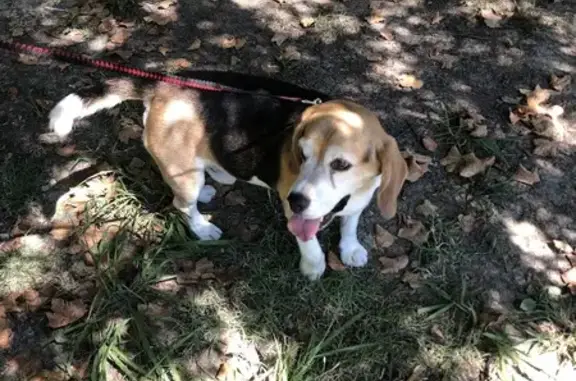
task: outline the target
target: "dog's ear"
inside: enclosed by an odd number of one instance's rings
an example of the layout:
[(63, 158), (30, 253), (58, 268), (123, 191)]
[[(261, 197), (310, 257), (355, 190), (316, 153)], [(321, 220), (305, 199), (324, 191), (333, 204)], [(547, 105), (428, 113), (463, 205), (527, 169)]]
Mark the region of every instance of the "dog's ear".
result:
[(304, 134), (306, 127), (307, 122), (317, 113), (318, 106), (314, 105), (305, 109), (301, 115), (294, 130), (293, 134), (291, 138), (289, 158), (288, 162), (289, 168), (292, 172), (296, 173), (298, 172), (303, 161), (303, 157), (302, 150), (299, 144), (300, 139)]
[(397, 210), (397, 200), (408, 174), (408, 168), (405, 160), (401, 154), (397, 143), (394, 138), (387, 136), (384, 140), (382, 145), (377, 150), (377, 157), (380, 165), (381, 181), (377, 197), (377, 203), (382, 215), (387, 219), (394, 217)]

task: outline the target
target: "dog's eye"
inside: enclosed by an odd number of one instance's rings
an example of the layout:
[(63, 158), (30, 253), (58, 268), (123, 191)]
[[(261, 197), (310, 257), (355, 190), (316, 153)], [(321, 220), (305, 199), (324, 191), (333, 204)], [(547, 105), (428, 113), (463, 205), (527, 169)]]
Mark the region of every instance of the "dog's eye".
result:
[(337, 159), (333, 160), (330, 164), (330, 166), (332, 170), (341, 172), (349, 170), (352, 166), (349, 162), (343, 159)]

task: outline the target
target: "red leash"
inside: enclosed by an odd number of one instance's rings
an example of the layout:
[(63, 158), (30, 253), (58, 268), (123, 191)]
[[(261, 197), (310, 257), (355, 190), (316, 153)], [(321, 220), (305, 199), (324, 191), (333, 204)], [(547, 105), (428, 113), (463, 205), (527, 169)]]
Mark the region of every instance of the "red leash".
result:
[[(25, 52), (37, 55), (54, 57), (58, 59), (95, 67), (101, 69), (123, 73), (131, 76), (136, 77), (165, 82), (182, 87), (188, 87), (205, 91), (222, 91), (246, 94), (251, 94), (251, 92), (235, 88), (204, 80), (191, 79), (133, 68), (110, 62), (98, 59), (93, 59), (84, 55), (65, 51), (60, 49), (46, 48), (18, 42), (9, 42), (0, 40), (0, 48), (16, 53), (21, 52)], [(316, 104), (321, 103), (321, 99), (307, 100), (302, 98), (272, 95), (271, 96), (284, 100), (309, 104)]]

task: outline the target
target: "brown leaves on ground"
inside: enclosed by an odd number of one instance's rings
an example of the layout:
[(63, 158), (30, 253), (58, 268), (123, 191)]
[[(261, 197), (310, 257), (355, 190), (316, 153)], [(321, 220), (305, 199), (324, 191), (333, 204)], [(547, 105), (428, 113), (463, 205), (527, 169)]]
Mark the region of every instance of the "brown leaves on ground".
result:
[(333, 251), (329, 251), (327, 255), (327, 261), (328, 267), (334, 271), (344, 271), (346, 270), (346, 266), (342, 263), (339, 257)]
[(186, 260), (180, 261), (180, 266), (181, 270), (177, 273), (177, 277), (176, 279), (177, 283), (181, 285), (194, 284), (198, 283), (202, 280), (215, 279), (216, 277), (215, 272), (215, 268), (213, 262), (206, 258), (202, 258), (198, 261), (194, 261)]
[(314, 25), (316, 21), (314, 17), (308, 16), (301, 18), (299, 24), (304, 28), (308, 28)]
[(422, 80), (418, 79), (415, 75), (411, 74), (402, 74), (398, 79), (398, 85), (403, 88), (418, 89), (422, 88), (424, 84)]
[(405, 283), (411, 287), (409, 288), (415, 289), (413, 290), (420, 288), (422, 285), (422, 278), (420, 273), (410, 272), (406, 272), (403, 276), (402, 278), (402, 282)]
[(477, 138), (486, 137), (488, 134), (488, 130), (485, 118), (481, 115), (475, 112), (469, 112), (464, 116), (460, 117), (460, 124), (464, 129), (468, 131), (470, 135)]
[(400, 152), (406, 161), (408, 166), (408, 172), (407, 181), (414, 182), (421, 178), (428, 171), (432, 158), (428, 156), (415, 153), (408, 150)]
[(533, 185), (539, 182), (540, 182), (540, 178), (536, 170), (532, 172), (527, 169), (522, 165), (520, 163), (520, 165), (516, 173), (513, 178), (515, 181), (529, 185)]
[(507, 13), (498, 12), (491, 8), (483, 9), (479, 12), (479, 15), (483, 20), (486, 26), (490, 28), (498, 28), (505, 22), (507, 18), (511, 17), (513, 13), (505, 12)]
[(520, 91), (525, 97), (526, 104), (517, 106), (514, 110), (511, 111), (509, 116), (512, 124), (516, 124), (521, 122), (530, 128), (536, 134), (550, 139), (556, 141), (564, 141), (565, 129), (559, 117), (564, 113), (564, 109), (560, 106), (556, 105), (552, 106), (544, 105), (549, 101), (551, 94), (549, 89), (543, 89), (538, 85), (532, 90), (521, 89)]
[(557, 91), (561, 92), (568, 88), (570, 85), (572, 80), (571, 75), (567, 74), (559, 76), (553, 74), (550, 76), (549, 83), (551, 88)]
[(393, 245), (393, 244), (395, 240), (395, 236), (378, 224), (375, 225), (374, 237), (375, 243), (378, 248), (387, 248)]
[(80, 319), (87, 313), (87, 309), (83, 301), (79, 299), (70, 301), (66, 301), (59, 298), (54, 298), (51, 302), (51, 308), (52, 312), (47, 312), (46, 315), (49, 321), (48, 326), (54, 329), (64, 327)]
[(468, 233), (472, 232), (475, 229), (476, 225), (476, 218), (474, 215), (470, 214), (466, 214), (466, 215), (461, 214), (458, 216), (458, 220), (461, 228), (463, 232)]
[(120, 130), (118, 134), (118, 138), (122, 143), (127, 144), (131, 140), (136, 140), (141, 138), (143, 130), (143, 128), (131, 118), (122, 116), (120, 120)]
[(415, 212), (425, 217), (434, 217), (438, 216), (438, 207), (433, 204), (428, 200), (426, 199), (420, 205), (415, 208)]
[(222, 36), (221, 36), (218, 42), (220, 47), (224, 49), (229, 49), (233, 48), (237, 49), (241, 49), (247, 42), (246, 38), (243, 38), (230, 35), (224, 35)]
[(379, 261), (383, 267), (379, 270), (381, 274), (394, 274), (399, 272), (407, 267), (409, 263), (409, 257), (406, 255), (402, 255), (397, 257), (389, 257), (383, 256), (379, 258)]
[(198, 38), (196, 38), (189, 46), (187, 49), (188, 51), (192, 51), (200, 49), (201, 45), (202, 45), (202, 41)]
[(473, 153), (462, 155), (456, 146), (452, 146), (445, 158), (441, 159), (440, 164), (444, 166), (447, 172), (453, 172), (457, 170), (460, 176), (466, 178), (472, 177), (484, 172), (484, 171), (495, 163), (495, 156), (491, 156), (487, 158), (479, 158)]
[(141, 3), (141, 7), (148, 15), (144, 17), (144, 21), (162, 26), (167, 25), (168, 23), (177, 21), (178, 17), (177, 8), (177, 0), (166, 0), (159, 2), (153, 2), (145, 1)]
[(406, 220), (406, 226), (399, 229), (398, 237), (406, 239), (410, 241), (415, 244), (420, 245), (427, 241), (429, 232), (426, 228), (423, 223), (417, 220), (411, 219)]
[(422, 144), (424, 147), (426, 149), (431, 152), (433, 152), (437, 150), (438, 144), (434, 139), (428, 136), (427, 136), (422, 139)]

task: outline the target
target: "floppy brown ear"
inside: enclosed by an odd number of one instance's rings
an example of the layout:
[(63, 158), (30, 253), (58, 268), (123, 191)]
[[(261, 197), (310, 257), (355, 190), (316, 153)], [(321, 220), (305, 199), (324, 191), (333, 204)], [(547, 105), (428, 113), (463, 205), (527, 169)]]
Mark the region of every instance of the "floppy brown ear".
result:
[(317, 111), (317, 105), (312, 105), (305, 109), (301, 116), (299, 121), (294, 130), (289, 147), (290, 151), (288, 157), (288, 163), (289, 169), (296, 174), (299, 170), (302, 163), (302, 151), (299, 145), (299, 141), (303, 134), (305, 129), (306, 124), (310, 119)]
[(381, 173), (381, 183), (377, 197), (377, 203), (382, 215), (387, 219), (394, 217), (397, 210), (397, 200), (403, 185), (408, 175), (408, 168), (406, 163), (400, 152), (396, 141), (389, 136), (377, 152), (378, 159), (380, 163)]

